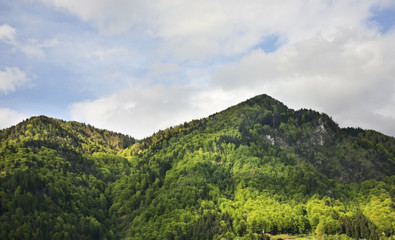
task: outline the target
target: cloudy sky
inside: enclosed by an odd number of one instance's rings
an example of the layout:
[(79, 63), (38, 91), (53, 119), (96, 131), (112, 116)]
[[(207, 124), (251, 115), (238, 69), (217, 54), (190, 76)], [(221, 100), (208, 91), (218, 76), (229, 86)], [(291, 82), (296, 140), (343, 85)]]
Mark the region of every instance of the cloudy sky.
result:
[(343, 127), (351, 126), (377, 130), (395, 137), (395, 0), (238, 0), (166, 0), (148, 1), (124, 0), (0, 0), (0, 128), (6, 128), (31, 116), (42, 115), (69, 120), (80, 121), (140, 138), (148, 136), (160, 129), (207, 116), (259, 94), (266, 93), (294, 109), (311, 108), (328, 114)]

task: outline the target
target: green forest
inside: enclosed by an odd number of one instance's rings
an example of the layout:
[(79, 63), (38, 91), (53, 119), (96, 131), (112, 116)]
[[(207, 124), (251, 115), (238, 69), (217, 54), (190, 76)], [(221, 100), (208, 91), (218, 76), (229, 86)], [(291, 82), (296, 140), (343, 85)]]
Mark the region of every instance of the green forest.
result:
[(157, 132), (150, 137), (138, 140), (132, 137), (77, 122), (68, 122), (43, 116), (33, 117), (0, 132), (0, 239), (240, 239), (279, 239), (283, 238), (334, 239), (395, 239), (395, 138), (374, 131), (357, 128), (341, 128), (328, 115), (307, 109), (295, 110), (289, 109), (282, 103), (266, 95), (260, 95), (203, 119), (195, 120)]

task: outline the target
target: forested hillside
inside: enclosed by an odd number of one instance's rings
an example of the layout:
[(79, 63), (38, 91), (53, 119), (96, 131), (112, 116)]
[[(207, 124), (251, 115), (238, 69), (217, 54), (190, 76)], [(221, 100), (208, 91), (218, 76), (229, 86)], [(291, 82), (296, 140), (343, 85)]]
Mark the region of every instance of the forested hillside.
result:
[(130, 173), (130, 161), (115, 155), (121, 150), (135, 142), (133, 138), (103, 130), (96, 129), (91, 126), (73, 122), (66, 122), (41, 116), (29, 119), (13, 127), (0, 132), (1, 141), (0, 156), (1, 183), (0, 194), (1, 201), (0, 210), (0, 239), (99, 239), (114, 236), (111, 230), (112, 223), (108, 210), (111, 203), (111, 195), (110, 186), (118, 179)]
[(1, 186), (0, 193), (0, 239), (237, 239), (266, 239), (281, 233), (291, 235), (308, 234), (320, 237), (382, 239), (393, 238), (395, 231), (395, 139), (374, 131), (350, 128), (342, 129), (327, 115), (306, 109), (295, 111), (267, 95), (261, 95), (206, 118), (163, 130), (146, 139), (136, 140), (130, 137), (74, 122), (66, 122), (45, 117), (34, 117), (11, 128), (0, 131), (1, 144), (0, 153)]

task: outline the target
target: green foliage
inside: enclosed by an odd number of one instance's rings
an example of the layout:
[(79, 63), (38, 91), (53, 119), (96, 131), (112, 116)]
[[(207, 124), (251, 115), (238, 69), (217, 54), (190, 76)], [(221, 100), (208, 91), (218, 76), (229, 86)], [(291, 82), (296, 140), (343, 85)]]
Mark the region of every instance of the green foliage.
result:
[(109, 219), (108, 209), (111, 202), (110, 185), (122, 176), (130, 173), (130, 164), (126, 159), (113, 155), (128, 144), (134, 143), (133, 139), (122, 135), (99, 130), (89, 126), (73, 122), (70, 123), (44, 117), (37, 117), (0, 132), (1, 140), (0, 157), (1, 161), (0, 190), (1, 201), (0, 208), (0, 239), (99, 239), (111, 236), (108, 230), (112, 223)]
[(262, 95), (201, 120), (196, 120), (160, 131), (152, 136), (138, 141), (130, 137), (74, 122), (66, 122), (45, 117), (34, 117), (11, 128), (0, 131), (0, 239), (266, 239), (299, 234), (313, 234), (321, 239), (346, 239), (357, 238), (376, 239), (393, 238), (395, 226), (394, 204), (395, 194), (395, 139), (376, 132), (359, 129), (341, 129), (327, 115), (306, 109), (294, 111), (266, 95)]

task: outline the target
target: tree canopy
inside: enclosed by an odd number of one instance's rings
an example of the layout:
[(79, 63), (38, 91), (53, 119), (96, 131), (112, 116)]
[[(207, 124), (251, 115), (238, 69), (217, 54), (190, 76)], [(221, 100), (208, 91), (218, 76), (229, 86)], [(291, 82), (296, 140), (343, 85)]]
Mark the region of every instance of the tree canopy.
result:
[(15, 126), (0, 131), (0, 239), (259, 239), (266, 239), (277, 234), (312, 234), (318, 236), (338, 236), (345, 239), (354, 238), (377, 239), (394, 237), (395, 224), (394, 198), (395, 194), (395, 139), (375, 131), (350, 128), (342, 129), (328, 115), (305, 109), (295, 111), (267, 95), (261, 95), (206, 118), (189, 122), (160, 131), (148, 138), (137, 140), (131, 137), (76, 122), (67, 122), (42, 116), (31, 118)]

